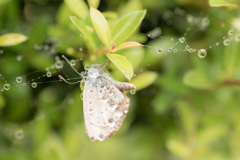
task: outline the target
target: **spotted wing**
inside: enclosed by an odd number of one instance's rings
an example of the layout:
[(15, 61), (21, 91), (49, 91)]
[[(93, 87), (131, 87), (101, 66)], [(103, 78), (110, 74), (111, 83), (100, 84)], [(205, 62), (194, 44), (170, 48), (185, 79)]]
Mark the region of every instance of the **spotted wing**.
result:
[(84, 117), (87, 134), (92, 141), (103, 141), (111, 137), (120, 127), (128, 111), (130, 100), (125, 94), (125, 93), (121, 91), (112, 83), (106, 79), (97, 79), (93, 81), (86, 81), (84, 89), (83, 97)]

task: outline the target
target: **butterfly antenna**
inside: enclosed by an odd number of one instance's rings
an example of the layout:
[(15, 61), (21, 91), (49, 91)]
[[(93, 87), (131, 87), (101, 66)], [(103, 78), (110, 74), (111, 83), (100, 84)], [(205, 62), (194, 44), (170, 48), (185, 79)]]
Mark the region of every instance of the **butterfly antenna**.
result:
[(80, 82), (81, 81), (74, 82), (70, 82), (68, 81), (60, 75), (57, 76), (65, 82), (69, 84), (75, 84)]
[(109, 60), (110, 59), (106, 60), (104, 64), (103, 63), (103, 67), (99, 70), (101, 71), (105, 68), (109, 61)]
[(67, 58), (63, 55), (62, 56), (71, 67), (74, 71), (82, 77), (82, 75), (72, 66)]

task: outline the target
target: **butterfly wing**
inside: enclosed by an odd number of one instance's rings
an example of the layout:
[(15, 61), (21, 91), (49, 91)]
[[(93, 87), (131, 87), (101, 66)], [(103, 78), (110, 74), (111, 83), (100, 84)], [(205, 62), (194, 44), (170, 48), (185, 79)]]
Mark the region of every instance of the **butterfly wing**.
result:
[(128, 111), (130, 100), (125, 94), (125, 93), (121, 91), (112, 83), (106, 78), (102, 77), (101, 79), (87, 80), (85, 83), (83, 98), (84, 116), (85, 124), (88, 136), (93, 141), (103, 141), (111, 137), (120, 127)]

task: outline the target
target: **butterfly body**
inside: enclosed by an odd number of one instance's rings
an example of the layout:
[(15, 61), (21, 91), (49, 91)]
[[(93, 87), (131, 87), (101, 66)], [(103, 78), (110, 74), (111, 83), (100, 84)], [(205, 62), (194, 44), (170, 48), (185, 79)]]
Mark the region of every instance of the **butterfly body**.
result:
[(85, 84), (83, 94), (83, 101), (84, 119), (87, 133), (89, 137), (92, 141), (103, 141), (111, 137), (120, 127), (128, 112), (130, 100), (123, 91), (127, 91), (130, 90), (135, 89), (135, 85), (128, 83), (114, 81), (112, 78), (110, 78), (106, 72), (94, 65), (92, 65), (89, 69), (85, 78)]

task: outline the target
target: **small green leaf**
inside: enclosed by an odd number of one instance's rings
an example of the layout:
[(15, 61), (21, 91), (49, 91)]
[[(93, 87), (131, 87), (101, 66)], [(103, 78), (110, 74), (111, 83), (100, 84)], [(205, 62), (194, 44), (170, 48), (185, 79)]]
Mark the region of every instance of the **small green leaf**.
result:
[(115, 52), (119, 50), (133, 47), (145, 46), (137, 42), (133, 41), (128, 41), (130, 42), (125, 42), (121, 44), (116, 48), (112, 50), (109, 51), (111, 52)]
[(140, 90), (145, 88), (149, 86), (156, 80), (158, 76), (157, 72), (145, 72), (143, 73), (142, 73), (136, 76), (136, 77), (130, 82), (136, 86), (136, 90)]
[(230, 77), (233, 76), (234, 73), (238, 70), (239, 70), (240, 66), (240, 60), (239, 62), (240, 56), (239, 52), (240, 50), (240, 45), (237, 43), (239, 42), (231, 41), (229, 45), (225, 47), (224, 58), (224, 66), (227, 71), (227, 72)]
[(114, 63), (117, 68), (124, 74), (126, 78), (130, 81), (134, 73), (133, 68), (130, 62), (123, 56), (116, 54), (107, 54), (107, 56), (112, 63)]
[(100, 1), (101, 0), (87, 0), (89, 5), (90, 6), (97, 9), (99, 5)]
[(88, 30), (86, 25), (80, 20), (74, 16), (70, 16), (71, 21), (72, 21), (75, 25), (81, 32), (84, 36), (89, 42), (92, 48), (95, 49), (96, 47), (95, 42), (94, 40), (91, 32), (88, 31), (90, 30)]
[(0, 46), (2, 47), (13, 46), (21, 43), (27, 40), (28, 38), (27, 36), (17, 33), (8, 33), (10, 34), (5, 34), (0, 36)]
[(195, 88), (200, 89), (209, 89), (213, 87), (213, 84), (211, 82), (203, 72), (198, 70), (190, 70), (192, 71), (188, 71), (184, 76), (184, 77), (183, 81), (185, 85)]
[(120, 18), (117, 23), (113, 26), (112, 33), (112, 42), (113, 42), (117, 45), (118, 45), (127, 39), (136, 29), (140, 24), (144, 17), (146, 13), (146, 10), (141, 10), (143, 11), (138, 11), (132, 12)]
[(110, 48), (111, 38), (111, 33), (108, 23), (105, 18), (101, 13), (101, 12), (91, 7), (90, 10), (90, 14), (93, 25), (96, 31), (99, 36), (99, 37), (103, 44), (107, 46), (109, 48)]
[(228, 0), (209, 0), (209, 5), (212, 7), (231, 7), (236, 8), (239, 6), (236, 4), (239, 4), (235, 2), (235, 3)]
[(75, 14), (81, 19), (85, 18), (88, 14), (89, 13), (87, 5), (83, 0), (64, 0), (64, 1), (73, 13)]

